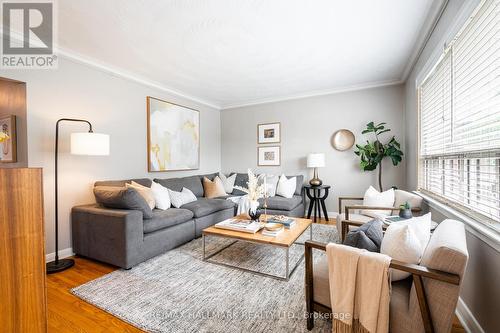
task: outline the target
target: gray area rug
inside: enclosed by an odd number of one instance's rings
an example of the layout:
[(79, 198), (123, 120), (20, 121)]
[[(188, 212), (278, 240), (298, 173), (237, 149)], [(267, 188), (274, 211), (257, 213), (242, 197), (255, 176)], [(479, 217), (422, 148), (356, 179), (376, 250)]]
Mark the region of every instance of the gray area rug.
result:
[[(303, 260), (288, 282), (260, 276), (247, 272), (202, 261), (202, 242), (200, 237), (178, 248), (151, 259), (129, 270), (118, 270), (73, 289), (72, 293), (84, 300), (139, 328), (150, 332), (306, 332), (304, 284), (304, 262)], [(214, 256), (211, 260), (259, 270), (264, 272), (283, 275), (285, 269), (284, 250), (242, 242), (238, 242)], [(313, 239), (322, 242), (334, 242), (338, 239), (336, 228), (332, 226), (315, 224), (313, 228)], [(211, 237), (206, 242), (207, 253), (212, 253), (232, 241)], [(293, 245), (290, 252), (291, 267), (305, 251), (302, 245)], [(315, 320), (315, 332), (331, 331), (331, 322), (320, 318)], [(302, 243), (310, 237), (308, 229), (298, 241)], [(314, 254), (315, 262), (324, 254), (319, 251)]]

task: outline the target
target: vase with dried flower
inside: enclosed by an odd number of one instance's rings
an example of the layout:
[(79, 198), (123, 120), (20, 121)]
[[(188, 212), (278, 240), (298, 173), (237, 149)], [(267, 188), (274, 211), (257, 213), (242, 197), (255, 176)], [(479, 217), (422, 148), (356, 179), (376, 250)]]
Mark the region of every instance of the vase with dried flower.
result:
[(248, 214), (253, 221), (258, 221), (262, 213), (259, 207), (259, 202), (258, 200), (264, 197), (266, 184), (263, 182), (259, 182), (265, 175), (256, 176), (251, 169), (248, 169), (248, 177), (247, 188), (239, 186), (235, 186), (234, 188), (244, 192), (247, 194), (249, 202), (249, 209)]

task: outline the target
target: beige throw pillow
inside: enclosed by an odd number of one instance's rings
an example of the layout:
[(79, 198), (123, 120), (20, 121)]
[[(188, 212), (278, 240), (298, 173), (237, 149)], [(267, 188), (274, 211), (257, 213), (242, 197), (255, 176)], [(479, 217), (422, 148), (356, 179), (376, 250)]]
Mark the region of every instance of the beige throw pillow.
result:
[(131, 184), (126, 183), (126, 188), (132, 188), (136, 190), (145, 200), (150, 208), (154, 209), (156, 204), (153, 193), (151, 189), (133, 181), (132, 180)]
[(221, 179), (217, 176), (214, 179), (214, 181), (210, 181), (209, 179), (205, 177), (203, 178), (204, 196), (207, 198), (214, 198), (224, 196), (226, 195), (226, 192), (224, 188), (224, 185)]

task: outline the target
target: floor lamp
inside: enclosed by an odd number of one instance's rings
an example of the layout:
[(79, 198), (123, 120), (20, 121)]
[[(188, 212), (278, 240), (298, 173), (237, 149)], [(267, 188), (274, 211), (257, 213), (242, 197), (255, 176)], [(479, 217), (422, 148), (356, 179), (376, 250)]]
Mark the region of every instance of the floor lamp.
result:
[(103, 156), (109, 155), (109, 135), (93, 133), (92, 125), (89, 121), (80, 119), (62, 118), (57, 121), (56, 125), (55, 148), (55, 260), (46, 264), (47, 274), (55, 273), (66, 270), (74, 265), (74, 259), (59, 259), (58, 250), (58, 161), (59, 139), (59, 126), (61, 122), (81, 122), (85, 123), (90, 127), (87, 133), (71, 133), (71, 154), (76, 155)]

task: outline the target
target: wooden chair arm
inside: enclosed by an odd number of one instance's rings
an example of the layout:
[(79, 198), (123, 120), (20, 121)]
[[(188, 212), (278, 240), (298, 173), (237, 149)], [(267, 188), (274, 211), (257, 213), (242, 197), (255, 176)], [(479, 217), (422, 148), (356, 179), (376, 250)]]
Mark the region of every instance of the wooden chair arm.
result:
[[(391, 210), (391, 211), (395, 210), (399, 210), (399, 207), (387, 207), (373, 206), (355, 205), (345, 206), (345, 219), (349, 221), (349, 211), (352, 210)], [(412, 213), (413, 212), (421, 212), (421, 208), (411, 208)]]
[(359, 201), (365, 199), (362, 197), (340, 197), (338, 198), (339, 208), (339, 214), (343, 213), (342, 212), (342, 201)]

